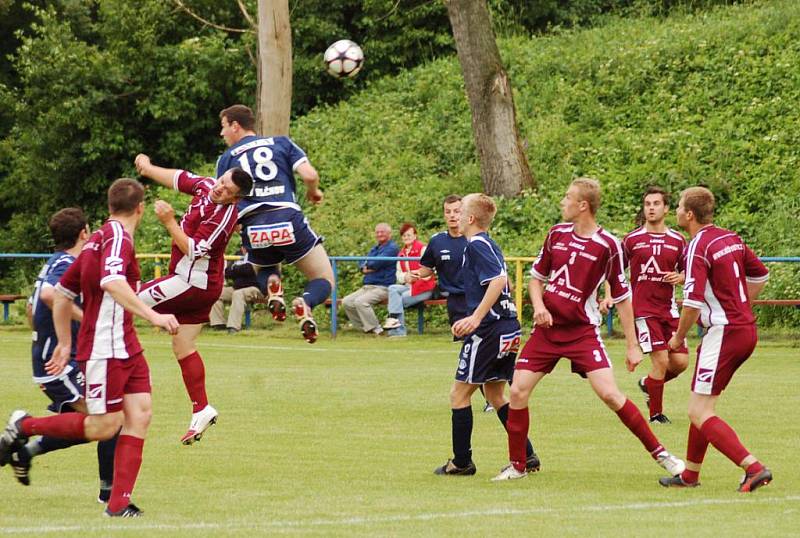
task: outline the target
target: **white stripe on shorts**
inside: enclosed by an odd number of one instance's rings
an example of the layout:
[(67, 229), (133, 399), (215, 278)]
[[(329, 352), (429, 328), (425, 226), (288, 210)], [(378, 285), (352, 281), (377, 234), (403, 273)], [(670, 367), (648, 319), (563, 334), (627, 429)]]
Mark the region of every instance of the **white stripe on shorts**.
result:
[(652, 340), (647, 323), (646, 318), (636, 318), (635, 321), (636, 328), (638, 332), (638, 339), (639, 345), (643, 353), (652, 353)]
[(106, 405), (107, 381), (107, 360), (100, 359), (98, 360), (88, 360), (86, 363), (86, 402), (89, 414), (93, 415), (104, 414), (107, 412)]
[[(172, 277), (165, 279), (154, 285), (150, 286), (138, 294), (139, 298), (147, 305), (152, 307), (160, 303), (168, 301), (180, 295), (192, 287), (191, 285), (179, 276), (173, 275)], [(163, 295), (159, 294), (153, 296), (153, 290), (158, 287)]]
[(698, 394), (704, 394), (709, 395), (712, 393), (713, 383), (717, 369), (722, 345), (725, 326), (710, 326), (706, 334), (702, 339), (695, 376), (694, 392)]
[(471, 344), (469, 368), (467, 380), (467, 383), (472, 384), (473, 382), (473, 375), (474, 367), (480, 343), (484, 340), (476, 335), (471, 336)]

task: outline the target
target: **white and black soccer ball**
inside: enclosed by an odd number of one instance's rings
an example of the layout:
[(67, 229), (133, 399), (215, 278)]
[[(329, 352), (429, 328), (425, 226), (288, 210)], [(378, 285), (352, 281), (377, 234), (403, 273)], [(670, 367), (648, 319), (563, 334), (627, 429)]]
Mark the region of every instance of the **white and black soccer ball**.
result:
[(328, 73), (337, 78), (347, 78), (354, 77), (359, 71), (363, 65), (364, 59), (364, 55), (362, 49), (355, 42), (345, 39), (336, 42), (329, 46), (324, 55), (324, 60)]

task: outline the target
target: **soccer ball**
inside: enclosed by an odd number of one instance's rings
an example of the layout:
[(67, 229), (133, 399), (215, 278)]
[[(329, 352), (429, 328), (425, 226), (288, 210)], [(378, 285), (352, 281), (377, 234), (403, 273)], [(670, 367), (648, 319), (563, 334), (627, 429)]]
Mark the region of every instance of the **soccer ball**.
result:
[(324, 55), (324, 60), (328, 73), (337, 78), (345, 78), (354, 77), (359, 71), (363, 65), (364, 57), (362, 49), (355, 42), (344, 39), (336, 42), (329, 46)]

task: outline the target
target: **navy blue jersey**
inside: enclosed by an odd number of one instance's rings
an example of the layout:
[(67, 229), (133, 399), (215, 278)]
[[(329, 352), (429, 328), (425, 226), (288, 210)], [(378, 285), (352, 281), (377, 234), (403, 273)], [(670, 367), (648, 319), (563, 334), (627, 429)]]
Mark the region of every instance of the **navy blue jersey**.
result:
[[(57, 251), (50, 257), (41, 270), (36, 280), (33, 294), (31, 298), (33, 321), (32, 365), (34, 380), (39, 383), (45, 383), (53, 379), (44, 369), (44, 364), (48, 362), (57, 343), (57, 339), (52, 317), (52, 310), (39, 298), (44, 287), (55, 287), (62, 276), (75, 260), (74, 257), (62, 251)], [(72, 357), (75, 357), (79, 322), (72, 321)], [(71, 366), (75, 367), (75, 363), (70, 362)], [(79, 298), (75, 302), (79, 304)]]
[[(490, 281), (501, 276), (506, 276), (505, 262), (502, 252), (497, 245), (484, 231), (471, 237), (464, 252), (462, 271), (464, 288), (469, 316), (473, 313), (483, 299)], [(504, 318), (516, 318), (517, 312), (507, 282), (500, 295), (495, 303), (482, 321), (481, 325)]]
[(463, 255), (468, 243), (467, 239), (463, 236), (453, 237), (447, 232), (441, 232), (432, 236), (426, 249), (421, 258), (420, 265), (436, 271), (439, 289), (448, 294), (455, 294), (460, 295), (464, 293), (462, 270)]
[(226, 150), (218, 159), (216, 169), (217, 178), (230, 169), (236, 167), (242, 168), (253, 177), (253, 191), (238, 204), (239, 218), (258, 208), (276, 209), (281, 208), (293, 208), (299, 211), (300, 207), (297, 202), (294, 172), (302, 163), (308, 161), (305, 152), (286, 136), (264, 137), (250, 135), (244, 137), (238, 142)]

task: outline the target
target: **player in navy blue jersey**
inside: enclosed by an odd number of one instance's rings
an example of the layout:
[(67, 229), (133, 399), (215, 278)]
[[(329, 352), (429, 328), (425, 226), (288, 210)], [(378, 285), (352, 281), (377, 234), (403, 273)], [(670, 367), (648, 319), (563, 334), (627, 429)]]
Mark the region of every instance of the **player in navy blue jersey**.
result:
[[(247, 251), (247, 260), (256, 267), (273, 269), (282, 262), (296, 265), (308, 280), (303, 295), (292, 300), (292, 307), (305, 340), (312, 344), (318, 337), (317, 326), (312, 316), (312, 309), (326, 300), (330, 294), (333, 283), (333, 274), (330, 261), (322, 243), (324, 239), (312, 230), (297, 201), (295, 174), (299, 175), (306, 187), (306, 199), (314, 205), (323, 201), (323, 193), (319, 188), (319, 176), (302, 149), (286, 136), (265, 137), (255, 134), (255, 118), (251, 109), (243, 105), (234, 105), (220, 112), (221, 130), (220, 134), (229, 148), (218, 158), (216, 170), (217, 178), (231, 167), (239, 167), (252, 175), (254, 182), (253, 191), (239, 203), (239, 222), (242, 226), (242, 243)], [(265, 280), (261, 287), (267, 289), (268, 303), (275, 319), (280, 319), (283, 291), (276, 271), (258, 271), (259, 278)]]
[[(467, 309), (467, 316), (455, 322), (452, 327), (453, 335), (464, 339), (451, 392), (453, 458), (433, 471), (439, 475), (475, 475), (476, 467), (471, 458), (471, 438), (473, 418), (470, 400), (473, 393), (483, 384), (487, 400), (497, 409), (498, 417), (505, 428), (507, 422), (509, 403), (504, 394), (505, 387), (513, 375), (515, 361), (521, 338), (521, 329), (517, 317), (517, 311), (509, 290), (504, 258), (500, 249), (487, 233), (496, 212), (496, 205), (491, 198), (483, 194), (470, 194), (463, 199), (459, 230), (469, 240), (463, 255), (462, 275)], [(530, 472), (538, 471), (540, 463), (529, 440), (527, 446), (527, 467)]]
[(467, 239), (459, 230), (459, 221), (461, 214), (462, 201), (459, 195), (448, 195), (443, 202), (444, 214), (447, 230), (433, 235), (430, 239), (428, 246), (422, 256), (417, 277), (426, 278), (432, 275), (435, 269), (438, 280), (438, 286), (442, 295), (446, 297), (449, 321), (451, 326), (457, 321), (467, 316), (467, 311), (461, 271), (464, 251), (468, 243)]
[[(84, 397), (85, 378), (74, 359), (78, 328), (82, 317), (79, 300), (72, 306), (72, 327), (73, 341), (72, 358), (62, 373), (51, 376), (45, 369), (45, 364), (49, 361), (58, 342), (52, 318), (52, 307), (56, 284), (75, 260), (89, 236), (87, 221), (82, 210), (78, 208), (65, 208), (55, 213), (48, 222), (55, 245), (55, 251), (45, 264), (37, 277), (30, 303), (33, 329), (32, 358), (33, 379), (52, 402), (47, 408), (54, 413), (75, 411), (87, 413)], [(11, 455), (10, 463), (18, 481), (24, 485), (30, 485), (29, 471), (33, 457), (57, 450), (88, 442), (84, 440), (68, 440), (42, 436), (31, 440), (23, 447)], [(98, 501), (108, 502), (112, 484), (114, 453), (117, 436), (109, 440), (98, 443), (97, 448), (101, 486)]]

